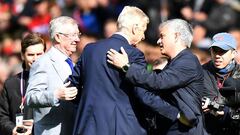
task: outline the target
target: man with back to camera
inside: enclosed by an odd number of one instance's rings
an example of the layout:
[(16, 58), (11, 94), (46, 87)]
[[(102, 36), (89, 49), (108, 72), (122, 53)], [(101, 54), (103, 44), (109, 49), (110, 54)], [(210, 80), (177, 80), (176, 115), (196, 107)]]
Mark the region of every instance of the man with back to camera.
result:
[(135, 62), (142, 66), (146, 66), (143, 53), (134, 47), (137, 43), (144, 39), (144, 33), (147, 27), (149, 20), (143, 11), (136, 7), (129, 6), (125, 6), (118, 18), (118, 32), (109, 38), (95, 43), (88, 44), (85, 48), (74, 69), (73, 75), (70, 76), (71, 85), (78, 87), (79, 91), (82, 88), (77, 117), (75, 122), (74, 135), (146, 135), (146, 131), (141, 126), (135, 114), (143, 112), (136, 112), (133, 96), (139, 95), (140, 100), (151, 107), (160, 114), (174, 121), (177, 120), (178, 113), (178, 109), (161, 100), (159, 96), (153, 96), (153, 94), (142, 89), (138, 91), (139, 93), (135, 94), (134, 86), (126, 82), (123, 77), (123, 74), (107, 63), (106, 58), (106, 52), (111, 48), (117, 49), (124, 45), (130, 57), (130, 61)]
[(166, 67), (159, 73), (157, 74), (154, 72), (149, 73), (146, 69), (133, 62), (128, 60), (128, 54), (124, 51), (124, 45), (121, 49), (122, 54), (111, 48), (108, 52), (108, 62), (119, 68), (124, 69), (125, 73), (125, 77), (133, 84), (140, 87), (160, 93), (164, 99), (174, 106), (175, 106), (187, 117), (188, 123), (187, 127), (178, 121), (174, 121), (170, 126), (166, 134), (171, 135), (181, 134), (192, 135), (205, 135), (206, 133), (203, 123), (201, 104), (201, 98), (202, 90), (204, 90), (203, 77), (203, 72), (200, 64), (198, 60), (194, 54), (188, 49), (191, 45), (192, 39), (192, 28), (186, 21), (179, 19), (173, 19), (162, 23), (159, 28), (160, 30), (160, 36), (158, 42), (160, 46), (162, 54), (168, 56), (170, 60)]
[[(209, 98), (211, 101), (215, 101), (221, 104), (225, 102), (225, 97), (222, 96), (222, 89), (227, 87), (233, 90), (237, 89), (236, 90), (240, 89), (239, 85), (240, 81), (240, 73), (239, 71), (240, 67), (235, 60), (237, 43), (235, 38), (229, 33), (221, 32), (223, 33), (218, 33), (213, 36), (213, 42), (210, 47), (211, 55), (211, 60), (207, 63), (203, 65), (204, 73), (204, 85), (206, 89), (204, 92), (204, 96)], [(231, 114), (229, 105), (225, 105), (222, 109), (224, 110), (214, 110), (206, 104), (207, 105), (203, 105), (203, 109), (205, 114), (205, 120), (207, 132), (212, 135), (234, 135), (239, 134), (239, 122), (235, 123), (233, 119), (231, 118)], [(228, 91), (228, 93), (230, 92), (232, 91)]]
[(75, 109), (74, 105), (70, 102), (64, 100), (72, 100), (76, 97), (77, 93), (77, 89), (74, 87), (70, 87), (66, 88), (70, 83), (63, 84), (72, 72), (73, 64), (70, 58), (71, 54), (76, 51), (76, 47), (79, 41), (80, 33), (76, 21), (70, 17), (65, 16), (61, 16), (54, 19), (50, 23), (50, 35), (53, 45), (47, 53), (45, 54), (33, 64), (30, 73), (29, 84), (27, 88), (27, 105), (33, 108), (34, 118), (34, 130), (35, 135), (68, 135), (72, 133), (75, 116)]

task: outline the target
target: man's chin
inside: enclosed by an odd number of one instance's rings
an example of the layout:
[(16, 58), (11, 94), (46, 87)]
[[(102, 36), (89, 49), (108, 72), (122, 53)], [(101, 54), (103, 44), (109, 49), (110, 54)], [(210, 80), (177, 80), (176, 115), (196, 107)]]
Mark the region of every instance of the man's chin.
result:
[(215, 63), (215, 68), (220, 69), (225, 68), (220, 65), (216, 65)]
[(70, 50), (72, 53), (76, 52), (77, 49), (75, 48)]
[(168, 56), (163, 52), (161, 50), (161, 54), (165, 56)]

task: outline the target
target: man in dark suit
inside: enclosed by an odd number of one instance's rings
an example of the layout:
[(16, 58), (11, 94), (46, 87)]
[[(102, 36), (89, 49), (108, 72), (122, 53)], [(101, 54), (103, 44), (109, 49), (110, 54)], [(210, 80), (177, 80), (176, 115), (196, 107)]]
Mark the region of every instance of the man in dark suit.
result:
[[(24, 134), (24, 135), (28, 135), (32, 134), (33, 112), (33, 110), (24, 104), (25, 102), (25, 95), (27, 86), (27, 82), (29, 78), (29, 71), (33, 63), (42, 55), (43, 55), (46, 49), (46, 46), (44, 41), (39, 34), (33, 33), (29, 34), (24, 37), (21, 43), (21, 53), (23, 61), (23, 71), (15, 75), (10, 77), (5, 81), (3, 90), (0, 95), (0, 134), (5, 135), (15, 135), (20, 134), (21, 128), (24, 129), (28, 129), (27, 130)], [(23, 120), (19, 120), (19, 122), (16, 122), (16, 118), (17, 119), (21, 118), (21, 114), (22, 112)], [(27, 126), (24, 122), (29, 121), (30, 125)], [(19, 114), (17, 118), (16, 114)]]
[(108, 62), (116, 66), (116, 67), (124, 69), (126, 73), (125, 77), (133, 84), (144, 88), (150, 90), (160, 93), (169, 103), (177, 107), (187, 118), (189, 122), (188, 126), (184, 125), (178, 121), (173, 122), (168, 130), (167, 134), (170, 135), (182, 134), (187, 135), (202, 135), (206, 134), (204, 127), (202, 115), (201, 104), (201, 91), (204, 90), (203, 79), (203, 71), (199, 62), (197, 59), (188, 48), (190, 47), (193, 38), (192, 33), (192, 29), (190, 25), (185, 21), (180, 19), (172, 19), (174, 20), (169, 20), (161, 24), (159, 28), (160, 32), (160, 37), (158, 41), (161, 49), (161, 53), (168, 56), (170, 60), (167, 66), (158, 74), (152, 72), (150, 73), (136, 63), (128, 60), (128, 55), (122, 47), (121, 50), (122, 54), (112, 49), (108, 53)]
[[(131, 62), (137, 63), (142, 66), (146, 66), (143, 53), (134, 47), (137, 43), (144, 39), (144, 33), (147, 27), (149, 20), (147, 16), (139, 8), (126, 6), (118, 17), (118, 27), (119, 31), (109, 38), (95, 43), (88, 44), (85, 48), (79, 60), (74, 68), (73, 74), (69, 78), (71, 85), (78, 87), (81, 95), (74, 129), (74, 135), (146, 135), (146, 131), (140, 124), (134, 111), (134, 106), (131, 98), (134, 96), (134, 86), (128, 83), (124, 79), (124, 74), (106, 62), (106, 52), (111, 48), (117, 49), (123, 46), (129, 55)], [(157, 111), (173, 121), (177, 120), (178, 110), (167, 103), (162, 101), (158, 96), (152, 97), (150, 93), (141, 90), (137, 95), (143, 96), (142, 101), (149, 104), (151, 107), (156, 108)], [(157, 107), (160, 103), (162, 106)], [(161, 107), (162, 107), (167, 109), (162, 109)]]

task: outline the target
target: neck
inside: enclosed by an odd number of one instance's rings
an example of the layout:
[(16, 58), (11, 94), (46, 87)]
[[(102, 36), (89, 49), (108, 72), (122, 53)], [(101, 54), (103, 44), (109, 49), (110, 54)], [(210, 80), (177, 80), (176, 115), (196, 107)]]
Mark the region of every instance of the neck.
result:
[(29, 68), (26, 68), (22, 70), (26, 71), (29, 71), (31, 69)]
[(23, 71), (29, 71), (30, 70), (30, 66), (25, 63), (27, 62), (23, 61), (22, 66)]
[(185, 49), (187, 48), (185, 47), (178, 48), (180, 47), (177, 48), (177, 47), (173, 50), (175, 51), (171, 51), (173, 52), (171, 56), (169, 57), (172, 59), (176, 57), (179, 53)]
[(59, 44), (55, 44), (54, 47), (67, 56), (70, 57), (70, 55), (73, 53), (62, 48)]
[(124, 31), (120, 31), (115, 34), (118, 34), (122, 36), (127, 40), (130, 45), (131, 43), (129, 37), (131, 37), (127, 34), (128, 33)]
[(221, 69), (219, 69), (215, 68), (216, 72), (223, 75), (226, 74), (230, 73), (235, 67), (235, 62), (233, 59), (227, 66)]

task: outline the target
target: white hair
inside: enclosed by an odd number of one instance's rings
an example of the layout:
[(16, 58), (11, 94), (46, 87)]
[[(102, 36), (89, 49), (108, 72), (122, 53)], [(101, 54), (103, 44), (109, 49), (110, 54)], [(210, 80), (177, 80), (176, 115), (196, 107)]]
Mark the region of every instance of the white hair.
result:
[(54, 40), (54, 36), (63, 29), (65, 28), (63, 27), (67, 24), (77, 25), (77, 23), (73, 18), (66, 16), (61, 16), (56, 18), (52, 20), (51, 20), (49, 28), (50, 37), (53, 42)]
[(180, 19), (173, 19), (169, 20), (160, 24), (160, 28), (162, 28), (166, 26), (168, 28), (172, 30), (174, 31), (172, 32), (176, 32), (179, 33), (180, 38), (183, 44), (187, 46), (186, 47), (190, 48), (191, 46), (191, 45), (193, 38), (193, 31), (192, 27), (187, 21)]
[(130, 27), (134, 24), (138, 24), (140, 25), (147, 24), (149, 23), (149, 19), (145, 13), (140, 9), (136, 7), (132, 6), (125, 6), (119, 16), (117, 22), (118, 24), (118, 28), (121, 32), (121, 29), (125, 28), (129, 28)]

